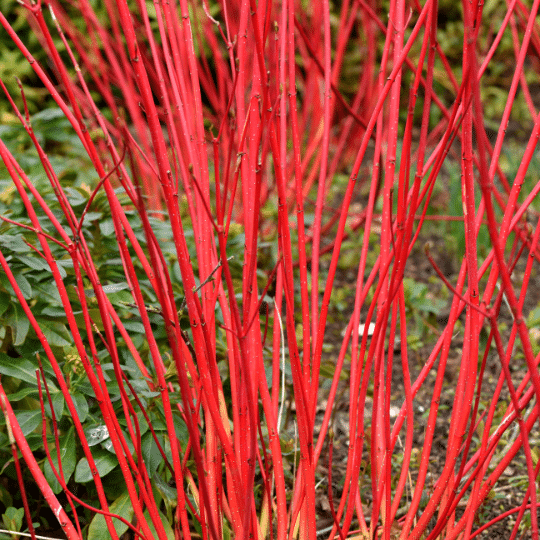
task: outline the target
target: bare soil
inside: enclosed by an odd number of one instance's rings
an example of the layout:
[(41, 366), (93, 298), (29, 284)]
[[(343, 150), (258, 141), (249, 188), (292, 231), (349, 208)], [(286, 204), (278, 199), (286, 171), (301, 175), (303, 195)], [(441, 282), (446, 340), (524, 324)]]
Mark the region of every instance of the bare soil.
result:
[[(475, 520), (474, 530), (506, 511), (521, 506), (528, 482), (524, 455), (519, 453), (495, 486), (490, 499), (486, 500)], [(448, 433), (455, 388), (460, 368), (462, 342), (457, 336), (445, 370), (445, 383), (439, 406), (439, 411), (430, 460), (430, 478), (437, 479), (445, 464)], [(335, 434), (332, 469), (334, 505), (339, 504), (343, 480), (346, 471), (348, 451), (348, 390), (344, 390), (336, 404), (333, 427)], [(414, 399), (415, 415), (415, 431), (414, 446), (420, 452), (423, 447), (423, 424), (430, 407), (436, 370), (432, 371)], [(409, 366), (413, 383), (433, 349), (439, 333), (447, 323), (450, 303), (450, 298), (446, 309), (439, 313), (434, 323), (434, 331), (419, 349), (409, 357)], [(432, 294), (440, 296), (443, 283), (429, 278), (436, 275), (423, 251), (414, 250), (407, 267), (406, 276), (427, 284)], [(336, 358), (343, 339), (341, 333), (351, 316), (354, 298), (348, 298), (348, 309), (332, 312), (333, 322), (329, 325), (327, 341), (334, 346), (326, 358)], [(451, 283), (455, 284), (460, 262), (444, 248), (444, 239), (431, 236), (430, 240), (434, 246), (432, 255)], [(482, 404), (486, 407), (494, 394), (501, 371), (500, 361), (494, 350), (487, 361), (482, 388)], [(322, 531), (332, 526), (333, 522), (328, 494), (328, 481), (322, 481), (318, 490), (318, 530)], [(486, 540), (508, 539), (515, 522), (515, 514), (499, 522), (475, 538)], [(391, 396), (392, 403), (400, 408), (404, 400), (400, 353), (395, 351)], [(540, 305), (540, 281), (537, 271), (533, 272), (524, 309), (524, 317), (528, 317), (529, 312)], [(521, 381), (527, 369), (522, 355), (516, 353), (511, 369), (515, 381)], [(337, 273), (336, 288), (354, 289), (355, 271)], [(366, 470), (362, 493), (365, 515), (369, 520), (371, 499), (369, 474)], [(526, 257), (522, 256), (514, 271), (515, 290), (519, 292)], [(503, 331), (507, 337), (512, 324), (512, 318), (509, 308), (502, 306), (500, 321), (508, 327)], [(320, 478), (327, 477), (328, 451), (322, 456), (319, 470)], [(509, 401), (509, 396), (505, 386), (499, 400), (502, 409)], [(324, 398), (317, 420), (322, 421), (325, 405)], [(464, 502), (457, 507), (456, 515), (458, 519), (464, 508)], [(369, 451), (364, 447), (364, 461), (369, 464)], [(413, 466), (411, 470), (412, 490), (416, 473)], [(524, 529), (522, 538), (529, 538), (531, 533)], [(536, 435), (530, 446), (540, 442)], [(345, 381), (341, 384), (346, 389), (349, 381)], [(423, 241), (419, 239), (418, 245), (423, 245)]]

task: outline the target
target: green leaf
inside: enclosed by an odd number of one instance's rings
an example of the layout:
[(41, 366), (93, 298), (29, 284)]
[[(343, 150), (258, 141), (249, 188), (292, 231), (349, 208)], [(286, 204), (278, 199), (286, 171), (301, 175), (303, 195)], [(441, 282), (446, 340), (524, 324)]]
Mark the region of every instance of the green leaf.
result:
[[(13, 358), (4, 353), (0, 353), (0, 374), (13, 377), (20, 380), (31, 384), (37, 386), (36, 370), (39, 369), (37, 359), (33, 362), (25, 358)], [(50, 366), (44, 365), (44, 370), (47, 375), (54, 377), (54, 373)], [(51, 391), (57, 391), (57, 386), (48, 380), (49, 387)]]
[(2, 503), (6, 508), (12, 505), (12, 496), (7, 488), (1, 484), (0, 485), (0, 503)]
[[(129, 497), (129, 493), (126, 491), (109, 506), (109, 512), (119, 515), (129, 522), (133, 519), (134, 512), (132, 503)], [(90, 524), (88, 531), (88, 540), (107, 540), (110, 538), (110, 534), (107, 528), (105, 517), (101, 514), (96, 514)], [(120, 520), (113, 518), (113, 524), (119, 538), (128, 528), (128, 526)]]
[(14, 411), (21, 430), (26, 437), (40, 426), (42, 420), (41, 411), (38, 409), (30, 411)]
[[(174, 540), (174, 532), (170, 524), (167, 519), (162, 513), (158, 511), (159, 517), (164, 529), (166, 536), (168, 540)], [(158, 538), (158, 535), (152, 522), (148, 510), (144, 510), (144, 515), (151, 531), (155, 538)]]
[(165, 422), (160, 418), (155, 417), (157, 418), (153, 419), (152, 420), (152, 426), (155, 432), (163, 431), (167, 431), (167, 426)]
[(20, 253), (28, 253), (29, 249), (27, 244), (24, 241), (23, 236), (19, 234), (15, 235), (10, 235), (9, 233), (0, 235), (0, 244), (8, 250), (13, 252)]
[(187, 426), (178, 411), (174, 411), (173, 416), (173, 422), (175, 426), (175, 431), (178, 438), (183, 445), (187, 444), (189, 441), (189, 432)]
[(50, 272), (50, 268), (48, 263), (40, 257), (20, 256), (19, 261), (30, 268), (37, 271), (41, 271), (46, 270)]
[(61, 305), (46, 305), (41, 312), (41, 317), (47, 317), (48, 319), (53, 318), (59, 320), (68, 321), (66, 316), (64, 307)]
[(36, 432), (29, 434), (26, 438), (27, 444), (28, 442), (29, 447), (32, 452), (43, 452), (43, 438), (40, 429), (40, 433)]
[(109, 284), (102, 287), (103, 292), (108, 295), (109, 294), (113, 294), (123, 290), (129, 289), (129, 284), (126, 282), (123, 283)]
[(64, 190), (67, 196), (69, 201), (72, 206), (80, 206), (84, 204), (88, 201), (88, 193), (84, 189), (74, 186), (76, 187), (65, 187)]
[[(333, 379), (335, 372), (335, 363), (331, 362), (322, 362), (320, 368), (320, 376), (327, 379)], [(348, 375), (347, 373), (341, 371), (339, 378), (342, 380), (346, 380)]]
[[(113, 442), (109, 437), (101, 443), (102, 448), (106, 450), (116, 456), (116, 451), (114, 447)], [(133, 443), (125, 431), (123, 435), (125, 439), (129, 452), (133, 455), (135, 448)]]
[(136, 333), (144, 334), (145, 332), (144, 326), (142, 323), (135, 321), (125, 321), (123, 322), (124, 328), (128, 331), (130, 331)]
[(6, 325), (11, 327), (13, 336), (13, 343), (15, 346), (22, 345), (26, 339), (30, 326), (30, 322), (23, 309), (19, 304), (14, 304), (13, 309), (7, 318)]
[(9, 394), (9, 398), (10, 404), (21, 400), (31, 395), (34, 399), (39, 399), (39, 397), (37, 388), (32, 388), (26, 387), (12, 394)]
[[(57, 422), (63, 416), (65, 400), (63, 394), (59, 391), (57, 392), (51, 392), (51, 399), (53, 406), (55, 415)], [(48, 417), (52, 418), (52, 416), (49, 401), (48, 403), (48, 399), (45, 403), (45, 410)]]
[(22, 521), (24, 514), (24, 508), (17, 509), (13, 507), (8, 507), (2, 517), (3, 522), (6, 528), (11, 531), (20, 531), (22, 526)]
[[(118, 461), (115, 455), (105, 450), (97, 449), (92, 452), (98, 473), (102, 477), (103, 477), (114, 469), (118, 465)], [(75, 481), (79, 483), (84, 483), (92, 481), (93, 477), (87, 458), (83, 457), (77, 464), (75, 472)]]
[(55, 321), (46, 321), (40, 320), (39, 322), (42, 332), (51, 346), (66, 347), (72, 345), (73, 341), (70, 337), (70, 335), (66, 327), (63, 323)]
[(538, 307), (537, 307), (529, 313), (527, 320), (527, 325), (530, 329), (532, 327), (539, 326), (540, 324), (540, 306)]
[(45, 302), (49, 303), (53, 305), (61, 305), (61, 298), (58, 290), (56, 287), (44, 286), (43, 284), (39, 284), (34, 286), (36, 294), (36, 297)]
[(42, 122), (53, 122), (56, 120), (65, 118), (63, 111), (58, 107), (52, 107), (41, 110), (33, 115), (32, 116), (32, 122), (34, 126)]
[(163, 458), (153, 437), (151, 432), (147, 432), (142, 439), (142, 445), (141, 449), (143, 458), (148, 472), (148, 476), (152, 477), (163, 460)]
[[(103, 323), (101, 319), (101, 315), (99, 310), (100, 309), (97, 308), (88, 310), (91, 318), (93, 322), (96, 326), (99, 331), (103, 331), (104, 329)], [(82, 312), (78, 312), (73, 314), (77, 323), (77, 327), (81, 329), (85, 329), (85, 325), (84, 316)]]
[[(33, 297), (32, 287), (24, 275), (20, 272), (13, 274), (16, 282), (23, 296), (27, 300)], [(0, 282), (5, 290), (9, 291), (13, 296), (16, 296), (14, 291), (6, 275), (3, 271), (0, 275)], [(29, 247), (25, 245), (26, 252), (28, 251)]]
[(167, 505), (171, 507), (176, 507), (178, 501), (177, 496), (177, 489), (170, 486), (165, 482), (159, 474), (157, 474), (152, 477), (152, 481), (155, 485), (159, 492), (162, 496)]
[(113, 221), (111, 218), (107, 218), (100, 221), (99, 224), (100, 229), (103, 236), (112, 236), (114, 233), (114, 226)]
[(0, 291), (0, 317), (8, 309), (11, 302), (11, 298), (10, 295), (5, 292)]
[(89, 409), (87, 400), (83, 394), (77, 393), (71, 395), (72, 399), (80, 421), (82, 423), (84, 422), (88, 414)]
[[(75, 470), (76, 464), (76, 455), (75, 428), (72, 426), (64, 436), (59, 441), (60, 456), (64, 481), (67, 483)], [(55, 494), (59, 493), (62, 489), (61, 485), (57, 480), (51, 466), (47, 458), (44, 467), (44, 474), (52, 489)], [(58, 464), (58, 455), (55, 448), (51, 445), (50, 452), (52, 460), (57, 472), (60, 474), (60, 470)]]
[(110, 438), (109, 432), (107, 426), (103, 424), (104, 425), (95, 425), (85, 429), (85, 436), (90, 447), (95, 446), (100, 443)]
[(104, 213), (100, 212), (88, 212), (85, 216), (85, 218), (84, 223), (88, 223), (102, 218)]

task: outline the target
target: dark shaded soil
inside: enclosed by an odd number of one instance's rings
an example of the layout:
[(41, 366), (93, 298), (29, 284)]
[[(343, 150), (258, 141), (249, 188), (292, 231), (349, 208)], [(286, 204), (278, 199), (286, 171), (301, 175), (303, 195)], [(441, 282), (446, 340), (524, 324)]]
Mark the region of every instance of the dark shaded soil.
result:
[[(438, 478), (445, 464), (448, 435), (455, 388), (459, 375), (463, 332), (454, 339), (445, 372), (445, 377), (431, 454), (428, 478), (432, 478), (432, 483)], [(505, 512), (521, 505), (528, 485), (526, 465), (523, 452), (519, 452), (499, 480), (476, 516), (473, 532), (487, 522)], [(342, 383), (344, 391), (335, 405), (333, 429), (336, 434), (333, 454), (332, 477), (334, 505), (338, 505), (346, 471), (348, 451), (348, 380)], [(448, 321), (450, 297), (447, 302), (447, 308), (430, 319), (430, 326), (417, 350), (410, 354), (409, 367), (413, 383), (419, 374), (437, 339)], [(428, 286), (431, 294), (438, 297), (445, 297), (442, 291), (445, 287), (422, 250), (414, 250), (407, 267), (406, 276)], [(424, 444), (424, 428), (431, 402), (437, 367), (436, 363), (415, 398), (415, 425), (414, 448), (420, 453)], [(337, 358), (342, 342), (342, 331), (346, 325), (352, 312), (354, 299), (351, 291), (347, 298), (347, 308), (332, 311), (333, 322), (329, 326), (326, 341), (334, 346), (325, 356), (329, 360)], [(451, 284), (456, 282), (460, 261), (446, 249), (444, 239), (435, 235), (417, 242), (421, 247), (427, 239), (433, 244), (432, 255)], [(501, 373), (500, 361), (493, 346), (486, 365), (481, 394), (480, 411), (488, 407), (493, 396)], [(328, 493), (328, 481), (321, 482), (318, 492), (318, 531), (324, 530), (333, 524)], [(395, 350), (391, 397), (393, 406), (400, 407), (404, 401), (404, 391), (402, 378), (400, 352)], [(508, 539), (516, 519), (514, 514), (497, 523), (476, 537), (485, 540)], [(530, 312), (540, 305), (540, 281), (537, 271), (533, 271), (523, 312), (526, 319)], [(510, 367), (515, 385), (519, 384), (527, 370), (523, 356), (516, 345), (512, 362)], [(499, 323), (505, 346), (513, 320), (509, 308), (504, 304), (500, 311)], [(335, 285), (337, 289), (353, 290), (356, 277), (355, 271), (338, 272)], [(362, 498), (366, 519), (369, 519), (371, 499), (369, 471), (366, 471), (363, 483)], [(527, 257), (522, 256), (513, 275), (515, 290), (519, 293)], [(319, 468), (320, 479), (328, 475), (328, 453), (326, 449)], [(510, 400), (505, 384), (499, 399), (501, 415)], [(474, 436), (470, 457), (479, 443), (481, 431), (477, 430), (480, 436)], [(416, 474), (416, 467), (412, 465), (410, 481), (413, 490)], [(457, 521), (465, 508), (465, 501), (456, 508)], [(521, 538), (529, 538), (530, 534), (522, 525), (520, 530)], [(364, 461), (369, 464), (369, 450), (364, 447)], [(540, 442), (533, 430), (531, 446)], [(324, 401), (317, 419), (322, 422), (324, 410)], [(489, 324), (485, 322), (483, 332), (488, 336)], [(461, 320), (464, 325), (465, 317), (462, 313)], [(366, 403), (367, 410), (372, 404)], [(403, 428), (402, 439), (406, 436)], [(429, 490), (429, 480), (426, 486)]]

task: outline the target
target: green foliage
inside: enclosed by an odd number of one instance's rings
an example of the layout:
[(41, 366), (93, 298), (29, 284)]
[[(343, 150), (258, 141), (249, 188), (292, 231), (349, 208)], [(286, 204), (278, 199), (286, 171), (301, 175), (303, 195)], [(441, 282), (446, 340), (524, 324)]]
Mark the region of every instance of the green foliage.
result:
[[(52, 275), (49, 266), (37, 251), (41, 250), (39, 240), (33, 231), (2, 221), (0, 225), (0, 246), (32, 311), (55, 354), (63, 371), (79, 418), (88, 434), (101, 427), (101, 411), (86, 377), (69, 331), (65, 311), (56, 287), (51, 287)], [(0, 374), (19, 422), (32, 450), (42, 456), (44, 474), (56, 494), (62, 489), (44, 452), (42, 437), (42, 417), (36, 372), (39, 368), (39, 358), (45, 358), (41, 345), (3, 271), (0, 275)], [(148, 353), (142, 325), (134, 310), (125, 304), (133, 300), (126, 283), (106, 197), (101, 190), (96, 196), (82, 226), (82, 233), (87, 241), (106, 294), (117, 310), (143, 356)], [(96, 177), (80, 142), (73, 134), (65, 117), (56, 109), (47, 109), (32, 117), (32, 124), (39, 141), (51, 157), (53, 168), (62, 181), (74, 211), (80, 215), (88, 202)], [(72, 418), (51, 365), (45, 362), (43, 366), (51, 400), (45, 403), (48, 448), (54, 468), (58, 471), (58, 451), (61, 458), (63, 478), (71, 489), (83, 489), (92, 476), (76, 434)], [(44, 173), (36, 151), (19, 125), (0, 125), (0, 135), (59, 220), (62, 216), (54, 191)], [(166, 442), (164, 413), (157, 393), (148, 391), (147, 383), (120, 340), (121, 366), (140, 398), (170, 461), (170, 448)], [(93, 457), (111, 500), (115, 499), (117, 486), (122, 484), (119, 478), (107, 485), (106, 479), (120, 473), (118, 461), (107, 433), (98, 438), (91, 436)], [(70, 297), (78, 327), (86, 335), (82, 309), (75, 290), (76, 281), (71, 257), (63, 248), (50, 241), (50, 248)], [(3, 166), (0, 170), (0, 214), (16, 222), (31, 224), (6, 170)], [(141, 413), (138, 418), (142, 440), (142, 452), (150, 476), (155, 478), (164, 473), (164, 462)], [(121, 408), (120, 393), (106, 349), (96, 333), (95, 339), (112, 403), (119, 413)], [(10, 447), (5, 432), (5, 417), (0, 415), (0, 464), (4, 475), (12, 462)], [(174, 247), (162, 221), (150, 217), (170, 259), (174, 259)], [(95, 298), (89, 282), (85, 282), (87, 300), (96, 331), (103, 329), (99, 310), (94, 306)], [(147, 303), (151, 305), (156, 298), (141, 270), (140, 261), (133, 259)], [(16, 489), (10, 494), (0, 490), (0, 511), (21, 503)], [(167, 340), (158, 315), (152, 314), (151, 319), (158, 342), (165, 353)], [(174, 418), (181, 445), (187, 444), (187, 429), (178, 412)], [(134, 211), (125, 211), (143, 247), (145, 240)], [(173, 285), (181, 300), (183, 291), (179, 277), (172, 274)], [(54, 234), (47, 216), (38, 211), (44, 229)], [(59, 436), (56, 442), (53, 436), (51, 403), (54, 410)], [(88, 503), (96, 495), (90, 487), (86, 492)], [(16, 519), (10, 513), (4, 519)], [(38, 204), (30, 194), (33, 205)], [(163, 484), (168, 482), (167, 471)], [(93, 538), (102, 538), (95, 532)]]
[[(126, 491), (111, 504), (109, 508), (110, 512), (121, 516), (129, 522), (132, 520), (134, 513), (129, 496), (128, 492)], [(106, 538), (109, 533), (106, 526), (105, 519), (103, 515), (98, 514), (92, 521), (89, 528), (88, 535), (88, 540), (96, 540)], [(119, 520), (115, 520), (115, 529), (119, 537), (127, 530), (128, 526)]]
[[(17, 80), (21, 81), (24, 87), (24, 92), (30, 113), (34, 113), (53, 101), (49, 93), (43, 86), (36, 75), (30, 63), (26, 61), (22, 53), (8, 36), (2, 27), (0, 27), (0, 41), (2, 45), (0, 49), (0, 79), (5, 85), (9, 93), (16, 103), (22, 110), (22, 100), (20, 96), (20, 90)], [(45, 51), (40, 45), (36, 35), (30, 28), (27, 22), (27, 10), (16, 0), (3, 0), (2, 5), (2, 12), (27, 48), (32, 51), (34, 57), (41, 66), (47, 66), (47, 57)], [(4, 122), (11, 113), (11, 107), (7, 99), (0, 99), (0, 123)], [(61, 42), (58, 36), (56, 40), (59, 46)]]
[(432, 332), (433, 328), (436, 323), (436, 316), (446, 307), (446, 301), (433, 295), (426, 284), (415, 281), (409, 278), (404, 278), (403, 283), (408, 325), (407, 331), (408, 343), (409, 348), (416, 350), (422, 346), (428, 334)]
[[(9, 534), (5, 532), (0, 532), (0, 540), (17, 540), (22, 537), (17, 532), (25, 532), (26, 529), (23, 528), (24, 512), (24, 508), (16, 508), (11, 506), (7, 507), (2, 517), (2, 524), (4, 529), (11, 532)], [(33, 523), (35, 529), (40, 523)], [(28, 533), (27, 536), (31, 536)]]
[[(52, 367), (45, 361), (43, 367), (51, 400), (44, 394), (48, 449), (53, 465), (46, 456), (41, 433), (43, 425), (36, 372), (41, 359), (46, 359), (41, 345), (5, 274), (0, 272), (0, 375), (18, 420), (32, 450), (40, 455), (45, 477), (56, 494), (63, 490), (56, 476), (59, 470), (58, 453), (61, 459), (63, 480), (89, 503), (99, 506), (88, 461), (84, 454), (70, 413)], [(61, 366), (79, 419), (82, 424), (108, 498), (129, 521), (130, 508), (126, 510), (123, 478), (111, 440), (102, 420), (102, 414), (73, 342), (65, 311), (48, 264), (41, 256), (39, 239), (34, 232), (4, 221), (0, 221), (0, 246), (37, 321)], [(82, 225), (82, 231), (107, 296), (119, 315), (144, 360), (149, 353), (143, 327), (125, 278), (108, 202), (101, 189), (96, 195)], [(31, 121), (36, 136), (46, 152), (76, 215), (80, 216), (88, 202), (97, 178), (83, 147), (59, 109), (47, 109), (32, 116)], [(62, 211), (35, 149), (21, 126), (13, 122), (0, 127), (0, 136), (26, 172), (41, 196), (64, 226)], [(168, 461), (172, 462), (163, 408), (158, 392), (152, 392), (120, 336), (117, 336), (121, 367), (142, 403)], [(172, 478), (143, 415), (140, 411), (137, 417), (141, 438), (141, 452), (156, 495), (163, 503), (163, 510), (171, 516), (177, 501), (176, 488), (167, 485)], [(123, 418), (121, 397), (108, 352), (97, 333), (104, 330), (91, 283), (83, 278), (91, 316), (95, 326), (95, 339), (110, 398), (128, 440), (126, 422)], [(176, 251), (168, 223), (157, 213), (149, 218), (170, 269), (171, 280), (178, 307), (182, 305), (183, 287), (176, 259)], [(77, 325), (84, 337), (86, 331), (81, 304), (77, 295), (75, 274), (71, 257), (61, 246), (48, 242), (69, 296)], [(0, 168), (0, 214), (15, 222), (31, 225), (25, 208), (6, 169)], [(234, 257), (229, 262), (234, 280), (240, 280), (243, 272), (242, 262), (245, 239), (242, 229), (231, 227), (227, 251)], [(175, 367), (168, 353), (168, 342), (160, 314), (149, 311), (149, 318), (169, 374), (174, 374)], [(0, 473), (10, 470), (12, 460), (4, 416), (0, 414)], [(158, 302), (137, 258), (132, 258), (146, 304), (150, 308)], [(88, 538), (99, 539), (108, 537), (100, 516), (80, 510), (87, 516)], [(146, 241), (137, 213), (125, 206), (125, 214), (144, 250)], [(0, 511), (21, 503), (16, 489), (10, 493), (0, 486)], [(188, 444), (188, 431), (177, 410), (172, 416), (182, 448)], [(217, 356), (225, 355), (227, 347), (225, 331), (217, 327)], [(197, 261), (193, 231), (185, 230), (192, 261)], [(45, 231), (55, 236), (47, 214), (38, 211), (39, 219)], [(169, 397), (178, 403), (182, 400), (174, 377), (167, 377), (175, 387)], [(51, 404), (58, 429), (58, 440), (54, 438)], [(189, 322), (184, 313), (180, 323), (189, 331)], [(258, 273), (262, 285), (266, 284), (265, 272)], [(120, 202), (128, 203), (127, 199), (119, 189)], [(125, 532), (125, 525), (117, 522), (118, 531)], [(16, 485), (16, 478), (10, 473), (10, 484)], [(32, 203), (37, 210), (37, 201), (29, 194)], [(131, 447), (132, 455), (136, 459), (135, 447)], [(224, 372), (224, 385), (229, 376)], [(217, 320), (223, 320), (218, 310)]]
[[(498, 46), (492, 61), (490, 61), (482, 77), (480, 88), (486, 126), (497, 128), (507, 102), (510, 83), (515, 67), (514, 45), (509, 27), (507, 27)], [(439, 10), (437, 40), (443, 52), (452, 66), (461, 66), (464, 34), (463, 9), (461, 3), (450, 0), (442, 0), (439, 4)], [(478, 35), (478, 43), (483, 55), (486, 55), (492, 44), (506, 14), (506, 3), (501, 0), (487, 0), (483, 3), (482, 19), (490, 22), (489, 28), (484, 26)], [(532, 121), (523, 94), (518, 91), (510, 119), (515, 120), (516, 126), (531, 127)], [(447, 90), (449, 98), (453, 99), (454, 90), (449, 79), (444, 70), (442, 62), (437, 57), (435, 73), (436, 82), (439, 87)], [(529, 85), (537, 80), (536, 66), (526, 63), (524, 73)], [(461, 83), (462, 72), (456, 67), (454, 74), (457, 80)], [(443, 98), (444, 92), (439, 92), (438, 96)]]
[[(9, 507), (2, 516), (2, 520), (5, 528), (10, 531), (17, 532), (21, 531), (24, 514), (24, 508), (17, 509), (13, 507)], [(5, 536), (5, 533), (2, 533), (0, 538), (16, 538), (18, 535)]]

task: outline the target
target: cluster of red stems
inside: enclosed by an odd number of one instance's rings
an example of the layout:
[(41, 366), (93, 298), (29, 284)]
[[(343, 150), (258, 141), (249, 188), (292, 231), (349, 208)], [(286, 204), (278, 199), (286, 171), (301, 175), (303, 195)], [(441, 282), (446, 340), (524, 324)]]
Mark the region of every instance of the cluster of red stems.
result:
[[(503, 22), (495, 34), (483, 15), (483, 2), (462, 2), (462, 65), (450, 65), (437, 41), (438, 0), (389, 0), (385, 12), (376, 0), (344, 0), (332, 13), (329, 0), (224, 0), (135, 2), (104, 0), (109, 20), (99, 21), (89, 0), (20, 1), (49, 60), (47, 69), (39, 65), (1, 12), (0, 24), (22, 52), (82, 142), (100, 180), (94, 188), (107, 194), (127, 282), (145, 328), (156, 385), (104, 291), (80, 226), (85, 216), (75, 214), (47, 157), (33, 133), (28, 112), (6, 94), (36, 148), (69, 224), (64, 228), (1, 140), (0, 153), (36, 232), (36, 249), (47, 262), (61, 297), (72, 336), (114, 446), (135, 516), (133, 529), (142, 539), (167, 539), (142, 456), (135, 418), (140, 406), (120, 368), (115, 332), (119, 331), (152, 390), (159, 390), (165, 413), (178, 498), (173, 523), (175, 538), (192, 539), (196, 524), (204, 539), (304, 539), (356, 537), (362, 539), (470, 539), (511, 514), (516, 522), (509, 537), (517, 538), (524, 515), (530, 515), (530, 533), (538, 540), (537, 483), (540, 464), (531, 457), (531, 433), (539, 424), (540, 377), (522, 312), (534, 263), (538, 260), (540, 227), (527, 227), (528, 208), (540, 189), (540, 181), (527, 193), (520, 192), (540, 134), (540, 121), (524, 77), (524, 62), (539, 66), (540, 32), (536, 19), (539, 0), (529, 8), (520, 0), (501, 4)], [(417, 379), (410, 378), (403, 280), (407, 262), (422, 227), (443, 162), (459, 144), (465, 253), (457, 279), (450, 284), (425, 251), (452, 298), (449, 318)], [(363, 235), (354, 287), (354, 308), (343, 339), (322, 423), (317, 420), (321, 360), (336, 273), (344, 238)], [(317, 531), (316, 469), (332, 457), (331, 413), (342, 371), (347, 370), (350, 430), (346, 473), (339, 501), (328, 492), (334, 528)], [(506, 105), (496, 137), (490, 141), (485, 133), (480, 85), (504, 34), (511, 33), (515, 56)], [(91, 471), (111, 539), (118, 540), (115, 522), (64, 375), (1, 251), (0, 262), (53, 367)], [(19, 453), (70, 540), (82, 538), (73, 495), (58, 474), (73, 512), (69, 515), (53, 493), (27, 443), (0, 382), (0, 405), (13, 433), (14, 457)], [(444, 376), (458, 318), (465, 310), (462, 349), (450, 417), (444, 466), (434, 474), (430, 462)], [(481, 525), (475, 518), (507, 466), (518, 454), (525, 457), (529, 482), (522, 504)], [(298, 431), (299, 464), (293, 482), (286, 479), (280, 429), (282, 353), (290, 365)], [(182, 332), (167, 266), (146, 212), (162, 208), (169, 216), (191, 329)], [(505, 132), (520, 87), (533, 120), (515, 179), (507, 179), (499, 166)], [(165, 378), (165, 367), (151, 327), (132, 257), (138, 258), (158, 298), (177, 374), (174, 384)], [(114, 411), (100, 365), (82, 278), (92, 283), (104, 326), (103, 336), (122, 395), (122, 412)], [(263, 290), (257, 280), (259, 241), (273, 236), (280, 257), (267, 282), (276, 281), (266, 349), (261, 333)], [(87, 329), (82, 333), (75, 320), (69, 296), (51, 252), (51, 243), (61, 244), (72, 259)], [(245, 232), (242, 290), (231, 277), (226, 246), (231, 223)], [(227, 337), (230, 394), (225, 394), (216, 362), (216, 305), (220, 308)], [(350, 46), (359, 49), (357, 90), (346, 97), (339, 91), (340, 75)], [(487, 409), (481, 414), (485, 360), (494, 349), (500, 361), (500, 375)], [(121, 184), (137, 211), (148, 242), (140, 246), (114, 190)], [(412, 405), (429, 372), (437, 371), (426, 421)], [(369, 426), (370, 502), (364, 501), (358, 485)], [(396, 418), (389, 417), (393, 372), (402, 377), (405, 399)], [(515, 381), (508, 370), (518, 338), (529, 368)], [(380, 252), (374, 266), (368, 265), (369, 237), (376, 219), (380, 230)], [(175, 433), (172, 410), (180, 411), (190, 434), (189, 444), (182, 448)], [(509, 335), (501, 336), (499, 314), (504, 296), (514, 316)], [(333, 178), (345, 167), (350, 178), (335, 210)], [(479, 229), (487, 224), (491, 243), (481, 260), (477, 243)], [(185, 230), (192, 229), (197, 253), (197, 277), (188, 253)], [(444, 77), (454, 90), (450, 99), (435, 94), (435, 77)], [(512, 283), (513, 266), (522, 254), (528, 254), (521, 284)], [(361, 211), (353, 211), (352, 197), (364, 185), (370, 199)], [(260, 209), (270, 201), (277, 203), (277, 221), (264, 220)], [(503, 388), (511, 395), (502, 418), (495, 414)], [(45, 233), (37, 216), (45, 212), (55, 233)], [(133, 456), (118, 419), (122, 414), (135, 451)], [(484, 350), (479, 347), (480, 331), (485, 325), (490, 335)], [(517, 424), (519, 428), (501, 455), (501, 442)], [(359, 325), (375, 323), (374, 334), (359, 334)], [(324, 283), (320, 276), (324, 254), (330, 261)], [(484, 426), (480, 443), (471, 440), (481, 421)], [(264, 485), (260, 498), (254, 495), (255, 478)], [(174, 387), (181, 389), (181, 403), (170, 399)], [(99, 109), (88, 87), (102, 96)], [(269, 385), (264, 370), (270, 365), (273, 384)], [(315, 218), (306, 225), (306, 208)], [(61, 37), (61, 52), (52, 36)]]

